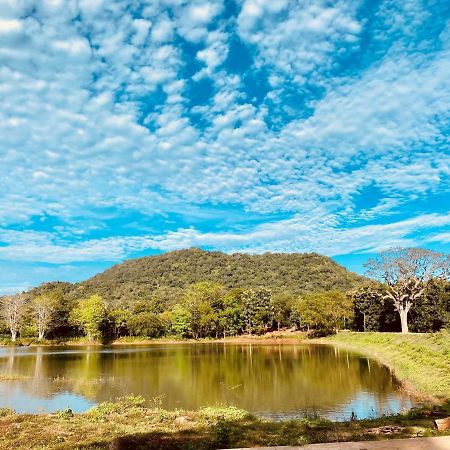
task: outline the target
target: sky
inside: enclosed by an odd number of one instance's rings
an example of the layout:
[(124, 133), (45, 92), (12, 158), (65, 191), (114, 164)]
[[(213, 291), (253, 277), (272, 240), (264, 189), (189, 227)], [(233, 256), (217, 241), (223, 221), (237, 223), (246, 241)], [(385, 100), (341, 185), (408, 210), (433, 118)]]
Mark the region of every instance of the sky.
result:
[(363, 273), (363, 263), (370, 255), (393, 246), (418, 246), (450, 252), (450, 3), (446, 0), (337, 0), (333, 1), (283, 0), (0, 0), (0, 292), (14, 292), (51, 280), (80, 281), (125, 259), (192, 247), (232, 252), (315, 252), (328, 255), (351, 270)]

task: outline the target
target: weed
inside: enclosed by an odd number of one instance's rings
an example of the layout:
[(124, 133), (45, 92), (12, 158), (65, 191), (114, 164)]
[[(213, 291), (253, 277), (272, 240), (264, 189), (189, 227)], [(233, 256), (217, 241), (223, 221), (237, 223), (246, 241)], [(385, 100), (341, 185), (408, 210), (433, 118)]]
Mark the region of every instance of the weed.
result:
[(60, 419), (68, 420), (74, 416), (73, 411), (69, 408), (64, 409), (66, 410), (57, 411), (54, 415)]
[(5, 408), (0, 408), (0, 417), (8, 416), (16, 414), (14, 413), (16, 412), (12, 409), (4, 407)]

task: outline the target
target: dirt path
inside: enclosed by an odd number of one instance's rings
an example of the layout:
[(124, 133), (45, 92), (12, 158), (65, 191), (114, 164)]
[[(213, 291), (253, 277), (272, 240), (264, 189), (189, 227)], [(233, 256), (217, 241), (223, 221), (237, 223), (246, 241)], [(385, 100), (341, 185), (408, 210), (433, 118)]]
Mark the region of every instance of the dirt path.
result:
[(399, 439), (379, 441), (348, 442), (340, 443), (313, 444), (299, 447), (284, 446), (274, 447), (264, 447), (248, 449), (235, 449), (238, 450), (450, 450), (450, 436), (446, 436), (444, 437), (423, 438), (405, 439)]

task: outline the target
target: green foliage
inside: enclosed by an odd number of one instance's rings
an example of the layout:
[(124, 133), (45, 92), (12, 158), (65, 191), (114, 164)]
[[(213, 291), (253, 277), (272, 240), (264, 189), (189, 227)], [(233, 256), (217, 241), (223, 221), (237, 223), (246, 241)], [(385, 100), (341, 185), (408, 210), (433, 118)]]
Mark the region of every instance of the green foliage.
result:
[(118, 338), (119, 337), (127, 335), (129, 331), (129, 322), (132, 316), (131, 312), (129, 310), (122, 308), (118, 308), (109, 312), (109, 318), (111, 319), (114, 329), (114, 337)]
[(15, 414), (15, 411), (13, 409), (4, 407), (2, 408), (0, 408), (0, 417), (10, 416)]
[(223, 309), (219, 313), (219, 319), (220, 327), (224, 337), (237, 335), (241, 333), (244, 327), (244, 322), (242, 314), (243, 309), (242, 296), (244, 289), (233, 289), (223, 297)]
[(384, 287), (380, 284), (372, 284), (363, 286), (353, 294), (355, 314), (355, 320), (354, 324), (356, 329), (360, 331), (376, 331), (380, 330), (384, 319), (383, 315), (385, 304), (383, 296), (384, 292)]
[(190, 330), (190, 313), (186, 308), (179, 304), (177, 304), (174, 308), (171, 313), (172, 328), (175, 334), (181, 337), (188, 337)]
[(297, 309), (301, 320), (301, 326), (311, 328), (326, 333), (334, 332), (349, 325), (353, 315), (352, 301), (346, 294), (338, 291), (329, 291), (310, 294), (307, 294), (299, 298), (294, 307)]
[(279, 331), (281, 327), (289, 326), (293, 325), (292, 324), (291, 319), (292, 315), (293, 305), (295, 301), (295, 297), (293, 295), (286, 293), (280, 293), (273, 295), (272, 300), (273, 318)]
[(262, 333), (268, 330), (273, 319), (272, 292), (268, 289), (263, 288), (255, 290), (251, 289), (245, 290), (242, 294), (243, 315), (245, 326), (245, 331), (250, 334), (257, 333)]
[(138, 314), (132, 314), (127, 323), (131, 335), (136, 336), (143, 336), (151, 338), (156, 338), (164, 335), (166, 330), (163, 323), (157, 315), (151, 312), (142, 312)]
[(262, 255), (236, 254), (226, 254), (219, 252), (211, 252), (193, 248), (126, 261), (82, 283), (73, 286), (71, 296), (76, 299), (87, 295), (100, 294), (114, 310), (118, 305), (122, 307), (140, 300), (150, 301), (153, 296), (157, 297), (156, 305), (161, 304), (164, 310), (171, 310), (182, 294), (183, 289), (198, 282), (206, 281), (220, 284), (227, 289), (240, 288), (256, 288), (269, 287), (274, 294), (286, 292), (297, 295), (308, 292), (334, 290), (348, 291), (359, 285), (364, 278), (348, 271), (330, 258), (313, 253), (308, 254), (266, 253)]
[[(354, 329), (358, 331), (400, 331), (400, 324), (398, 314), (395, 310), (391, 301), (383, 299), (386, 288), (382, 283), (371, 283), (363, 286), (353, 293), (355, 316)], [(450, 327), (450, 282), (443, 280), (431, 280), (427, 285), (424, 294), (416, 300), (412, 306), (410, 313), (410, 330), (413, 332), (435, 332)]]
[(93, 295), (83, 300), (80, 300), (77, 305), (72, 311), (71, 315), (71, 319), (74, 324), (81, 328), (86, 335), (89, 341), (101, 338), (101, 327), (106, 318), (106, 306), (101, 296), (97, 295)]
[(66, 408), (65, 410), (57, 411), (55, 415), (60, 419), (67, 420), (69, 420), (73, 418), (73, 412), (71, 408)]
[(425, 293), (422, 297), (418, 298), (410, 313), (410, 330), (413, 332), (435, 332), (445, 328), (450, 329), (450, 283), (442, 280), (432, 280), (427, 286)]
[[(190, 249), (125, 262), (83, 283), (72, 285), (68, 283), (47, 283), (27, 293), (28, 310), (24, 312), (16, 333), (20, 332), (21, 339), (34, 339), (39, 332), (40, 338), (57, 339), (87, 335), (88, 339), (109, 339), (141, 336), (155, 338), (166, 335), (175, 335), (181, 338), (213, 338), (233, 336), (245, 333), (256, 334), (289, 328), (312, 329), (327, 333), (336, 329), (352, 327), (360, 331), (398, 331), (400, 327), (399, 317), (391, 301), (385, 300), (387, 286), (381, 283), (371, 282), (347, 271), (328, 258), (315, 254), (268, 254), (261, 255), (227, 254)], [(416, 332), (438, 331), (442, 328), (450, 328), (450, 282), (433, 280), (428, 282), (425, 294), (416, 300), (410, 312), (410, 329)], [(3, 321), (0, 325), (0, 334), (6, 334), (9, 328)]]
[(183, 305), (189, 313), (189, 328), (194, 338), (213, 336), (217, 337), (220, 331), (220, 313), (223, 309), (223, 301), (225, 290), (220, 284), (211, 282), (199, 282), (188, 287), (185, 291), (183, 298)]
[(97, 421), (104, 421), (108, 419), (111, 415), (123, 414), (135, 410), (140, 410), (144, 407), (145, 399), (141, 396), (135, 396), (131, 395), (127, 396), (118, 398), (115, 402), (104, 402), (97, 405), (90, 409), (87, 414), (92, 420)]
[(247, 419), (253, 416), (247, 411), (238, 408), (233, 406), (224, 407), (218, 406), (210, 406), (200, 409), (199, 414), (209, 419), (213, 418), (216, 419), (225, 419), (231, 421), (237, 421)]

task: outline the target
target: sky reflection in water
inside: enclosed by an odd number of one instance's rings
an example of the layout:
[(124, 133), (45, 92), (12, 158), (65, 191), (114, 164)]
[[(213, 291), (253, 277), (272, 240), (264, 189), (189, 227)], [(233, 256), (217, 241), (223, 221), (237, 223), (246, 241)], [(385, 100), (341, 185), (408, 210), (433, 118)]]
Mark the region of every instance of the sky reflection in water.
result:
[(164, 408), (196, 409), (211, 405), (233, 405), (266, 417), (277, 419), (289, 419), (315, 414), (334, 420), (347, 420), (354, 413), (359, 418), (378, 416), (411, 408), (415, 401), (399, 388), (388, 369), (367, 358), (327, 346), (302, 345), (298, 346), (264, 345), (183, 344), (171, 345), (108, 347), (83, 346), (73, 347), (0, 348), (0, 374), (10, 374), (28, 378), (15, 381), (0, 382), (0, 407), (10, 407), (19, 412), (48, 412), (70, 408), (77, 412), (87, 410), (98, 402), (112, 400), (125, 395), (141, 395), (150, 401), (160, 396)]

